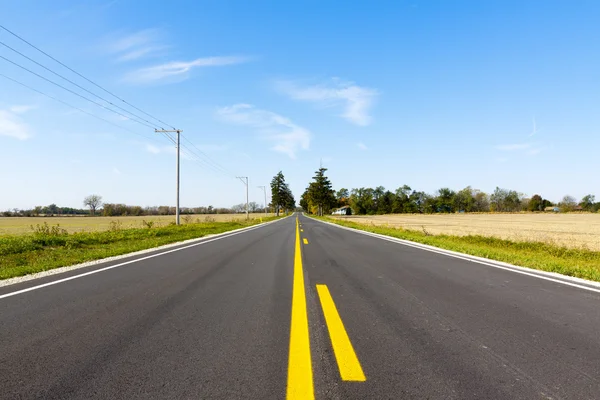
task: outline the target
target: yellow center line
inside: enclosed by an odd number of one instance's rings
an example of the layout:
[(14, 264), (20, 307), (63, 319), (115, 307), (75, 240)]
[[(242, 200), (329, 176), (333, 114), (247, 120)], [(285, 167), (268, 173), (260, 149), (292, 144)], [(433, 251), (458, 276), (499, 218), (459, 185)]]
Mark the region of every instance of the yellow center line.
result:
[(316, 285), (326, 322), (329, 332), (334, 352), (342, 380), (347, 381), (365, 381), (366, 378), (344, 326), (327, 286), (325, 285)]
[(296, 235), (295, 246), (292, 309), (289, 352), (288, 369), (287, 394), (287, 400), (293, 400), (300, 399), (313, 400), (314, 396), (313, 379), (307, 311), (306, 299), (302, 261), (299, 226), (299, 222), (296, 218)]
[(304, 244), (308, 244), (308, 242), (307, 238), (303, 238), (303, 242)]

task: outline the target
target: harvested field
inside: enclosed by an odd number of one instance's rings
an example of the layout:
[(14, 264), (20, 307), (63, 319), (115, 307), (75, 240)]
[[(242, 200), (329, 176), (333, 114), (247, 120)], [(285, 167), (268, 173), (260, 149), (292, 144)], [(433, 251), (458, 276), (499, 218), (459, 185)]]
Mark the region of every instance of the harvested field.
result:
[(571, 248), (585, 249), (600, 251), (600, 214), (522, 214), (446, 214), (424, 215), (402, 214), (367, 216), (346, 216), (334, 218), (365, 224), (401, 228), (429, 233), (434, 235), (443, 234), (459, 236), (476, 235), (519, 241), (541, 242)]
[[(0, 235), (10, 235), (31, 233), (33, 229), (29, 228), (38, 224), (58, 225), (70, 233), (79, 232), (106, 231), (117, 224), (121, 229), (146, 227), (145, 221), (148, 223), (152, 223), (154, 227), (166, 226), (175, 221), (175, 216), (171, 215), (165, 216), (138, 216), (104, 217), (71, 216), (63, 217), (0, 217)], [(181, 215), (181, 223), (184, 224), (190, 222), (230, 222), (236, 220), (245, 219), (245, 214), (202, 214), (200, 215)], [(250, 218), (260, 218), (265, 217), (265, 214), (251, 213)]]

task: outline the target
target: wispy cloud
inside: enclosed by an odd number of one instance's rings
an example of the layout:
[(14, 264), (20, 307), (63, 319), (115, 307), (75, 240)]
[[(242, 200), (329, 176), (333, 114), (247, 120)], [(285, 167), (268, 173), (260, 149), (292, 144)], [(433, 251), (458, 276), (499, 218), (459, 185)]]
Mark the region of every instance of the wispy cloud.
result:
[(516, 144), (499, 145), (495, 147), (497, 150), (506, 151), (516, 151), (529, 149), (532, 145), (531, 143), (518, 143)]
[(109, 52), (117, 55), (117, 61), (124, 62), (132, 61), (144, 58), (162, 55), (168, 47), (160, 43), (161, 32), (156, 29), (146, 29), (120, 37), (111, 41), (108, 45)]
[(533, 117), (533, 127), (532, 131), (529, 135), (529, 137), (533, 137), (534, 136), (541, 131), (537, 129), (537, 126), (535, 117)]
[(13, 113), (18, 114), (22, 114), (37, 108), (37, 106), (33, 105), (13, 105), (15, 106), (11, 106), (8, 110)]
[(113, 170), (112, 170), (115, 175), (121, 175), (121, 172), (117, 167), (113, 167)]
[(300, 86), (298, 83), (290, 81), (280, 81), (276, 82), (276, 88), (289, 96), (293, 99), (303, 101), (312, 102), (324, 107), (340, 107), (344, 109), (340, 116), (352, 123), (361, 126), (365, 126), (370, 124), (372, 120), (369, 111), (379, 93), (374, 89), (359, 86), (352, 82), (343, 81), (337, 78), (334, 78), (326, 84), (321, 84), (309, 86)]
[(22, 113), (30, 109), (28, 106), (15, 106), (10, 108), (7, 110), (0, 110), (0, 136), (5, 136), (14, 138), (20, 140), (25, 140), (31, 137), (31, 131), (28, 125), (22, 121), (18, 114)]
[(360, 142), (358, 142), (357, 145), (358, 148), (362, 150), (368, 150), (368, 148), (364, 143)]
[(162, 150), (158, 147), (154, 145), (150, 144), (146, 144), (145, 148), (146, 150), (147, 151), (153, 154), (159, 154), (161, 151)]
[(124, 79), (127, 82), (137, 84), (151, 83), (168, 80), (175, 82), (179, 82), (189, 78), (189, 72), (193, 69), (203, 67), (225, 66), (243, 63), (248, 61), (249, 59), (245, 57), (231, 56), (213, 57), (200, 58), (190, 61), (175, 61), (149, 67), (141, 68), (126, 75)]
[(238, 104), (227, 107), (219, 108), (216, 113), (221, 120), (234, 124), (248, 126), (253, 128), (258, 132), (264, 135), (265, 138), (273, 143), (272, 150), (288, 155), (292, 159), (296, 158), (298, 150), (307, 150), (310, 145), (311, 135), (310, 131), (294, 123), (287, 118), (273, 112), (256, 108), (252, 105), (246, 104)]

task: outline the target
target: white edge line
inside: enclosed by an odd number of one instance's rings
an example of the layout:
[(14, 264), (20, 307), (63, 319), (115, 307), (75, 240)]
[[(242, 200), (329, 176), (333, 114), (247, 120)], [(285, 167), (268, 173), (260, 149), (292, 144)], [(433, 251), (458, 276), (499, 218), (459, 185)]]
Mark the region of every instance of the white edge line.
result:
[[(98, 273), (134, 263), (157, 257), (179, 251), (202, 245), (208, 243), (227, 238), (252, 231), (273, 223), (281, 221), (287, 217), (284, 218), (241, 229), (236, 232), (225, 232), (219, 236), (211, 239), (203, 240), (193, 244), (182, 247), (143, 257), (102, 268), (76, 275), (61, 279), (30, 287), (20, 290), (0, 295), (0, 299), (6, 298), (50, 286)], [(126, 256), (135, 256), (130, 254), (129, 254)]]
[[(576, 280), (583, 281), (587, 284), (600, 287), (600, 283), (579, 278), (561, 275), (559, 279), (548, 276), (542, 276), (548, 274), (556, 274), (551, 272), (534, 270), (529, 268), (523, 267), (501, 262), (491, 262), (486, 259), (457, 252), (442, 249), (432, 246), (406, 240), (391, 237), (384, 235), (364, 231), (339, 225), (334, 223), (311, 218), (316, 221), (334, 226), (338, 228), (396, 243), (447, 256), (488, 266), (509, 271), (516, 273), (533, 277), (593, 292), (600, 293), (600, 289), (566, 281), (567, 280)], [(528, 271), (536, 271), (534, 273)]]

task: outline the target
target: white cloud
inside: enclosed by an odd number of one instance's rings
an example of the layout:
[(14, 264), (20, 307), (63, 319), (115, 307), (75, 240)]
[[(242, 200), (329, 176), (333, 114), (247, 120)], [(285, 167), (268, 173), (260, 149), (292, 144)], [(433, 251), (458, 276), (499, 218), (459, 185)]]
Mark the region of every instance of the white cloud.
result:
[(278, 89), (292, 98), (298, 100), (312, 102), (325, 107), (343, 107), (343, 112), (340, 116), (346, 119), (352, 123), (361, 126), (365, 126), (370, 124), (372, 119), (368, 113), (379, 93), (374, 89), (359, 86), (352, 82), (348, 82), (342, 81), (337, 78), (333, 78), (331, 83), (327, 85), (324, 84), (302, 87), (295, 83), (290, 81), (280, 81), (275, 84)]
[(159, 39), (161, 35), (159, 31), (155, 29), (145, 29), (114, 40), (107, 46), (110, 52), (118, 55), (117, 61), (123, 62), (132, 61), (153, 56), (157, 56), (164, 53), (164, 50), (168, 48), (168, 47), (159, 43)]
[(362, 150), (368, 150), (368, 148), (364, 143), (360, 142), (358, 144), (357, 142), (357, 147)]
[(31, 137), (31, 132), (29, 126), (23, 122), (21, 120), (17, 114), (9, 109), (10, 110), (0, 110), (0, 136), (5, 136), (15, 138), (19, 140), (25, 140)]
[(270, 111), (258, 109), (251, 105), (247, 104), (237, 104), (232, 106), (218, 109), (217, 113), (220, 119), (230, 123), (252, 127), (265, 136), (265, 138), (273, 143), (272, 150), (283, 153), (294, 159), (298, 150), (306, 150), (310, 147), (311, 134), (309, 130), (295, 124), (287, 118)]
[(31, 105), (14, 105), (16, 106), (11, 106), (8, 110), (13, 113), (16, 114), (22, 114), (37, 108), (37, 106)]
[(151, 153), (154, 154), (159, 154), (161, 151), (161, 149), (154, 145), (150, 144), (146, 144), (146, 150)]
[(502, 145), (496, 146), (496, 149), (503, 151), (516, 151), (529, 149), (532, 146), (531, 143), (522, 143), (518, 144), (514, 144)]
[(130, 83), (142, 84), (155, 82), (171, 78), (176, 81), (181, 81), (187, 79), (191, 70), (195, 68), (201, 67), (222, 66), (238, 64), (248, 61), (246, 57), (228, 56), (226, 57), (210, 57), (200, 58), (190, 61), (175, 61), (149, 67), (141, 68), (126, 75), (124, 80)]
[(527, 154), (532, 155), (536, 155), (542, 152), (542, 149), (540, 148), (536, 148), (529, 150), (527, 153)]
[(112, 170), (114, 174), (119, 175), (121, 175), (121, 171), (116, 167), (113, 167), (113, 170)]

